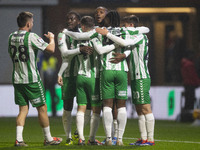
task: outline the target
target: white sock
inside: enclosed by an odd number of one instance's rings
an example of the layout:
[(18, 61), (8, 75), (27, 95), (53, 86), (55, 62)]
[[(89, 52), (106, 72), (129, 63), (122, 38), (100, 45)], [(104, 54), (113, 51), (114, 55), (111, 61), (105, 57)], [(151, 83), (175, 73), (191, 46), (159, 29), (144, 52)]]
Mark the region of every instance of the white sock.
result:
[(78, 111), (76, 117), (76, 123), (79, 136), (80, 139), (85, 140), (84, 135), (84, 115), (85, 113), (81, 111)]
[(139, 115), (138, 118), (138, 123), (141, 136), (141, 137), (143, 140), (147, 140), (147, 136), (146, 125), (146, 120), (144, 115)]
[(89, 123), (91, 116), (91, 110), (86, 109), (84, 119), (84, 126), (85, 126)]
[(105, 133), (106, 133), (104, 121), (103, 110), (102, 113), (102, 121), (104, 132)]
[(126, 107), (120, 107), (122, 108), (118, 108), (117, 121), (118, 119), (118, 140), (121, 141), (122, 141), (122, 139), (125, 129), (127, 120), (127, 116)]
[(66, 136), (67, 140), (69, 138), (71, 138), (71, 111), (69, 111), (63, 110), (62, 120), (64, 129)]
[(149, 141), (154, 141), (154, 129), (155, 121), (153, 113), (150, 113), (145, 115), (146, 121), (147, 132), (148, 138), (147, 136), (148, 140)]
[(117, 137), (118, 135), (118, 123), (117, 119), (114, 119), (113, 122), (114, 133), (113, 137)]
[(105, 131), (107, 139), (109, 138), (109, 140), (112, 136), (111, 137), (112, 125), (113, 121), (112, 108), (108, 107), (103, 107), (103, 114), (104, 120), (103, 118), (104, 123)]
[(95, 141), (96, 132), (97, 132), (99, 126), (100, 116), (99, 114), (95, 113), (94, 112), (91, 118), (90, 125), (90, 141), (93, 141), (91, 142)]
[(23, 131), (24, 127), (22, 126), (16, 126), (16, 140), (20, 141), (19, 142), (23, 141), (23, 137), (22, 134), (23, 136)]
[(50, 131), (50, 127), (49, 126), (44, 128), (43, 127), (43, 132), (45, 139), (45, 140), (50, 141), (54, 140), (53, 139), (53, 137), (51, 135)]

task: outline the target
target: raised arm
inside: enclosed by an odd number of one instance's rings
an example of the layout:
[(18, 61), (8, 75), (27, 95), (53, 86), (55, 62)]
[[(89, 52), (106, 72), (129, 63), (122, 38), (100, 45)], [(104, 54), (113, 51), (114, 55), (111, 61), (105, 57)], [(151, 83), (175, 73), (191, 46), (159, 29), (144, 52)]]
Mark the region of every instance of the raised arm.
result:
[(48, 34), (43, 34), (49, 39), (49, 43), (45, 50), (48, 52), (53, 53), (54, 53), (55, 49), (55, 45), (54, 34), (50, 32), (46, 33)]
[(96, 31), (94, 30), (87, 32), (79, 33), (81, 32), (73, 32), (66, 29), (65, 30), (64, 28), (63, 33), (71, 37), (76, 40), (89, 40), (90, 38)]
[(101, 55), (105, 53), (107, 53), (113, 50), (118, 47), (116, 44), (114, 44), (103, 46), (99, 39), (97, 38), (95, 38), (91, 40), (93, 44), (94, 49), (96, 50), (99, 55)]
[(138, 34), (146, 34), (150, 32), (150, 29), (148, 27), (142, 26), (140, 27), (135, 27), (137, 28), (131, 27), (127, 27), (128, 30), (131, 30), (138, 31)]
[(117, 44), (123, 47), (124, 47), (137, 44), (141, 39), (142, 41), (143, 35), (142, 34), (138, 35), (134, 35), (133, 38), (134, 39), (127, 39), (125, 40), (110, 33), (108, 33), (107, 36), (109, 39), (113, 41)]
[(136, 35), (131, 36), (134, 38), (130, 39), (127, 39), (125, 40), (110, 33), (108, 31), (106, 28), (102, 29), (100, 28), (96, 28), (96, 32), (101, 33), (99, 34), (105, 35), (111, 40), (117, 44), (123, 47), (129, 46), (130, 45), (134, 45), (140, 41), (141, 39), (142, 41), (143, 36), (142, 34)]

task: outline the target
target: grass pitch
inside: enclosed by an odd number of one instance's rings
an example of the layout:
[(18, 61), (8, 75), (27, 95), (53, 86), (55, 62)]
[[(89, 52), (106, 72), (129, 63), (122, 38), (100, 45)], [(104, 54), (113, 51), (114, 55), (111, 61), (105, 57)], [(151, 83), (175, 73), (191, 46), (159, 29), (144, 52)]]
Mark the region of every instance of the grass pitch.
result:
[[(38, 119), (34, 117), (27, 117), (26, 124), (24, 130), (24, 141), (30, 146), (26, 147), (14, 147), (15, 137), (15, 118), (0, 118), (0, 149), (3, 150), (19, 150), (17, 149), (24, 150), (58, 150), (63, 149), (67, 150), (74, 149), (72, 150), (79, 149), (98, 149), (96, 150), (103, 149), (139, 149), (144, 150), (142, 149), (149, 150), (200, 150), (200, 127), (195, 127), (191, 126), (191, 123), (180, 123), (172, 121), (162, 121), (156, 120), (155, 129), (155, 146), (146, 146), (144, 147), (130, 146), (129, 143), (136, 141), (139, 136), (139, 133), (137, 120), (132, 119), (128, 119), (123, 141), (126, 146), (80, 146), (76, 145), (72, 146), (65, 146), (65, 137), (61, 117), (50, 118), (50, 125), (52, 136), (62, 137), (63, 141), (60, 145), (56, 146), (43, 146), (43, 137), (42, 130), (39, 125)], [(97, 139), (101, 141), (104, 140), (105, 136), (102, 124), (101, 122), (97, 134)], [(87, 142), (89, 133), (89, 125), (85, 128), (84, 132)], [(76, 128), (75, 122), (75, 118), (73, 118), (72, 128), (72, 132), (74, 132)]]

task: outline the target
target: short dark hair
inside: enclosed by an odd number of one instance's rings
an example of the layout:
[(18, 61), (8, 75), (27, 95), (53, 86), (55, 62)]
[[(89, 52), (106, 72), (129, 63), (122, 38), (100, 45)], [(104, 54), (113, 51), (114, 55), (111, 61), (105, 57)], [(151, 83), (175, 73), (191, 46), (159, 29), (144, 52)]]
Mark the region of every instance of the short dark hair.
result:
[(22, 12), (18, 15), (17, 20), (18, 27), (22, 28), (20, 27), (25, 27), (28, 20), (32, 18), (33, 18), (33, 14), (30, 12)]
[(94, 27), (95, 25), (94, 18), (90, 16), (84, 16), (82, 17), (80, 23), (81, 21), (81, 25), (83, 25), (87, 28), (90, 29)]
[(67, 16), (71, 14), (74, 14), (79, 21), (81, 20), (81, 17), (79, 13), (72, 11), (71, 11), (67, 13)]
[(139, 23), (139, 18), (135, 15), (129, 15), (131, 16), (127, 16), (123, 17), (122, 21), (125, 23), (133, 23), (134, 25), (134, 27), (138, 27)]

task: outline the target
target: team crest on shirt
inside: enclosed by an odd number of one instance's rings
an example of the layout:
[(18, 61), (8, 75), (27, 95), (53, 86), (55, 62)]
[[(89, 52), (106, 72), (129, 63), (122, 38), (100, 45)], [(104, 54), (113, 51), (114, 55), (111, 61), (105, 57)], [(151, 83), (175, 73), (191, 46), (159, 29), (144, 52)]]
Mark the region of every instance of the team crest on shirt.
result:
[(44, 41), (41, 37), (37, 39), (38, 42), (42, 44), (44, 43)]
[(62, 46), (63, 44), (62, 38), (61, 36), (58, 40), (58, 46)]

